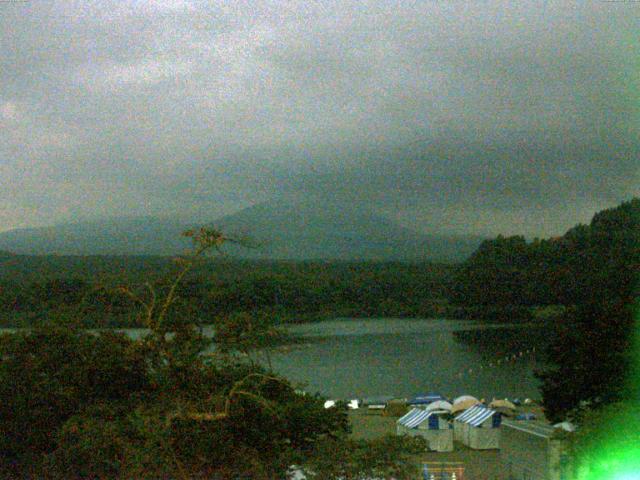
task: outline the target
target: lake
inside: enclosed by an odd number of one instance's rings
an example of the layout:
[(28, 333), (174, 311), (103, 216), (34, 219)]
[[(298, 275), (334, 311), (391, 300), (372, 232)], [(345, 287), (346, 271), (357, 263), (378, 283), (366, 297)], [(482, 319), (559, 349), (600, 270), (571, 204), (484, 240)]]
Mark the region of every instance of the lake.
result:
[(285, 354), (276, 354), (272, 360), (274, 369), (294, 382), (304, 382), (306, 391), (319, 392), (330, 397), (347, 399), (378, 395), (411, 396), (417, 393), (436, 392), (449, 396), (468, 394), (489, 399), (493, 397), (539, 398), (538, 383), (532, 372), (540, 366), (540, 353), (548, 336), (540, 326), (518, 324), (500, 325), (466, 321), (435, 319), (339, 319), (319, 323), (295, 325), (290, 328), (291, 333), (301, 336), (310, 342), (296, 346)]

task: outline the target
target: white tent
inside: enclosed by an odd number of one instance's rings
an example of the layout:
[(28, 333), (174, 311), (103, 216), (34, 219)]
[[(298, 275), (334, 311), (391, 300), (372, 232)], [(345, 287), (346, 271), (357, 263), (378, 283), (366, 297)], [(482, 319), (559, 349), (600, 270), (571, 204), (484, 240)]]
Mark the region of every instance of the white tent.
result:
[(463, 395), (454, 399), (453, 404), (454, 405), (455, 405), (461, 402), (466, 401), (472, 400), (476, 402), (476, 403), (480, 403), (478, 399), (477, 398), (470, 395)]
[(557, 423), (552, 426), (555, 428), (559, 428), (564, 430), (568, 432), (573, 432), (577, 429), (576, 428), (571, 422), (565, 421), (563, 422)]
[(470, 408), (454, 419), (454, 439), (473, 449), (499, 449), (499, 443), (501, 414), (482, 405), (477, 405)]
[(430, 403), (425, 409), (426, 411), (443, 412), (449, 413), (452, 409), (452, 405), (448, 402), (444, 400), (440, 400)]
[(421, 436), (426, 439), (429, 450), (441, 452), (449, 452), (453, 451), (453, 431), (451, 423), (441, 415), (434, 411), (430, 411), (414, 408), (397, 421), (397, 435)]
[(470, 395), (463, 395), (455, 398), (452, 405), (451, 412), (453, 414), (457, 414), (477, 404), (481, 403), (477, 398)]

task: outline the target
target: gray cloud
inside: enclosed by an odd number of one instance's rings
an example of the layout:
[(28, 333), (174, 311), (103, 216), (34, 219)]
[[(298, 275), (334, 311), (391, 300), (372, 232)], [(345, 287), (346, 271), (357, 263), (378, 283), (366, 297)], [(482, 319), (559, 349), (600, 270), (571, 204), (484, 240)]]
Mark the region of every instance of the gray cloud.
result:
[(196, 216), (224, 214), (273, 197), (305, 198), (365, 205), (388, 214), (417, 229), (489, 233), (521, 231), (531, 235), (557, 234), (596, 211), (640, 192), (640, 128), (638, 63), (640, 8), (631, 2), (594, 2), (570, 6), (562, 2), (397, 2), (385, 1), (355, 2), (212, 2), (163, 0), (140, 2), (6, 2), (0, 4), (0, 229), (55, 222), (80, 217), (127, 213)]

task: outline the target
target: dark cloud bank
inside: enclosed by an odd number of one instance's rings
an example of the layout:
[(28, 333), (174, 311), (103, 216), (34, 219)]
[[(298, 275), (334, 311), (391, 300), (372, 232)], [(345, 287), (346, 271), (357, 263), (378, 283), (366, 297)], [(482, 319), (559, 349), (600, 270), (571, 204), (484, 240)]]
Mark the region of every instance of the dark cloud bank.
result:
[(640, 6), (632, 2), (586, 2), (577, 6), (559, 2), (342, 2), (202, 2), (198, 1), (98, 2), (34, 2), (0, 2), (0, 230), (120, 214), (214, 218), (269, 199), (328, 203), (375, 210), (419, 231), (494, 234), (500, 232), (543, 236), (561, 233), (575, 223), (587, 221), (594, 212), (640, 193), (640, 77)]

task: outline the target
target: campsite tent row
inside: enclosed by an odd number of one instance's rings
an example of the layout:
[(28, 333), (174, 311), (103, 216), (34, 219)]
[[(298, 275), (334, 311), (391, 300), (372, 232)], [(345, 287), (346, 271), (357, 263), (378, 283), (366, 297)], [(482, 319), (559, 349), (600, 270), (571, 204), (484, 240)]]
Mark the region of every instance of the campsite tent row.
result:
[(482, 405), (476, 405), (455, 418), (452, 425), (440, 411), (414, 408), (397, 421), (397, 435), (421, 436), (426, 439), (430, 450), (445, 452), (453, 450), (453, 440), (458, 441), (473, 449), (499, 449), (499, 442), (501, 414)]

